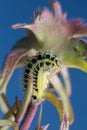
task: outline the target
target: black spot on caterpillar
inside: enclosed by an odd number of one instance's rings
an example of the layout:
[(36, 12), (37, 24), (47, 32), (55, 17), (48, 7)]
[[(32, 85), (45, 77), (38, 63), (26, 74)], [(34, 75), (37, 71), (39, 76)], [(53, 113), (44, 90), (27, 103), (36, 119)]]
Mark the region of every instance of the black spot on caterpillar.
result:
[(23, 90), (25, 90), (27, 88), (28, 84), (29, 75), (30, 76), (32, 76), (33, 80), (33, 87), (32, 100), (35, 101), (42, 99), (43, 92), (47, 87), (50, 76), (53, 72), (55, 69), (59, 69), (59, 62), (56, 56), (56, 55), (53, 54), (49, 52), (40, 52), (38, 53), (37, 54), (37, 55), (32, 57), (26, 61), (23, 74)]

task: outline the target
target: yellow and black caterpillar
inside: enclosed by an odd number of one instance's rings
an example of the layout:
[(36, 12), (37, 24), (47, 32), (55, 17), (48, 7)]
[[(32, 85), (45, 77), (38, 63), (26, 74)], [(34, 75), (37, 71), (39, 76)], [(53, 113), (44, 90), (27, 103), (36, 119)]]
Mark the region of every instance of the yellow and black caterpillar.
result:
[(25, 90), (27, 88), (29, 76), (32, 76), (33, 80), (33, 87), (32, 100), (35, 101), (42, 99), (43, 93), (43, 92), (47, 87), (49, 79), (51, 75), (54, 71), (54, 70), (59, 69), (59, 63), (57, 58), (56, 55), (51, 54), (53, 53), (47, 52), (41, 52), (37, 53), (37, 55), (32, 57), (32, 58), (27, 60), (25, 64), (23, 75), (23, 89)]

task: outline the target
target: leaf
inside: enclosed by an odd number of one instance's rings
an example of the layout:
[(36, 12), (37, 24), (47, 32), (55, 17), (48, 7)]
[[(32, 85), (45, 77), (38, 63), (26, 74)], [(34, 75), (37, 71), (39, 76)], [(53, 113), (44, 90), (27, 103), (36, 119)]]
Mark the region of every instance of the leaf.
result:
[[(68, 69), (63, 66), (62, 68), (61, 66), (61, 72), (64, 82), (64, 87), (67, 95), (70, 96), (71, 94), (71, 87), (70, 78), (69, 74)], [(61, 82), (61, 81), (60, 80), (60, 82)]]
[(37, 126), (36, 126), (35, 130), (47, 130), (47, 129), (49, 125), (49, 124), (44, 125), (46, 126), (40, 126), (42, 114), (42, 105), (40, 105), (40, 112), (38, 118)]
[[(0, 126), (3, 126), (1, 127), (6, 126), (10, 126), (14, 129), (12, 130), (18, 130), (18, 127), (16, 123), (10, 120), (0, 120)], [(3, 127), (2, 129), (4, 130)]]
[(64, 89), (61, 83), (57, 77), (58, 76), (55, 76), (50, 79), (50, 80), (53, 86), (60, 97), (63, 105), (63, 108), (70, 123), (72, 123), (74, 119), (72, 108), (70, 102)]
[[(31, 37), (26, 37), (18, 41), (13, 47), (11, 51), (10, 53), (9, 51), (9, 55), (8, 53), (4, 61), (0, 75), (0, 95), (3, 93), (5, 93), (7, 88), (6, 88), (9, 81), (13, 73), (13, 72), (17, 66), (25, 65), (24, 64), (25, 62), (27, 57), (32, 57), (30, 56), (36, 55), (36, 50), (34, 49), (36, 45), (37, 47), (38, 45), (36, 39), (35, 40), (34, 36), (29, 36)], [(5, 107), (3, 108), (4, 103), (3, 102), (2, 98), (0, 97), (1, 102), (0, 104), (0, 108), (5, 112), (7, 112), (7, 108), (6, 110)], [(26, 42), (26, 46), (25, 44)]]
[(60, 120), (60, 123), (62, 121), (62, 117), (63, 109), (61, 102), (59, 101), (57, 96), (55, 96), (52, 92), (48, 91), (45, 91), (44, 94), (43, 98), (47, 100), (55, 106), (58, 112)]
[(63, 116), (62, 121), (60, 128), (60, 130), (69, 130), (69, 121), (65, 112), (63, 112)]
[(20, 108), (17, 113), (16, 119), (15, 119), (17, 123), (20, 122), (20, 121), (24, 115), (25, 113), (27, 108), (31, 101), (32, 92), (33, 88), (33, 83), (31, 82), (33, 82), (31, 77), (29, 77), (28, 84), (24, 94), (24, 97), (21, 103)]

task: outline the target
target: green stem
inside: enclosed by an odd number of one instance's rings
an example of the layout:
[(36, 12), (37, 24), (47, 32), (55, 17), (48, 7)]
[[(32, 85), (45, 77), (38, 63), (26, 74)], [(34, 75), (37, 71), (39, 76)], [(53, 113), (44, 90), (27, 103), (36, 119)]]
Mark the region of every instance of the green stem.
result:
[(1, 96), (5, 104), (8, 109), (9, 112), (10, 110), (11, 114), (13, 114), (14, 117), (15, 115), (15, 114), (10, 106), (6, 97), (4, 93), (2, 93)]
[[(18, 130), (18, 127), (16, 123), (10, 120), (0, 120), (0, 125), (1, 127), (6, 126), (10, 126), (14, 129), (12, 130)], [(5, 129), (3, 128), (2, 128), (3, 130)]]

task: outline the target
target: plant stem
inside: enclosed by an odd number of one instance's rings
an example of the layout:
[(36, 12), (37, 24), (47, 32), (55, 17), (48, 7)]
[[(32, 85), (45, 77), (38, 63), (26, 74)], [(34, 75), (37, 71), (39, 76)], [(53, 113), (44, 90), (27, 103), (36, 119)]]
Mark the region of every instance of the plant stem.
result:
[(29, 82), (25, 92), (25, 95), (22, 102), (16, 117), (16, 123), (19, 123), (20, 119), (21, 120), (25, 113), (29, 103), (30, 103), (31, 99), (32, 91), (33, 86), (32, 85), (32, 79), (33, 78), (29, 77)]
[(30, 103), (28, 106), (26, 113), (21, 125), (20, 126), (19, 130), (28, 130), (28, 128), (29, 128), (34, 117), (37, 109), (38, 104), (36, 103)]

